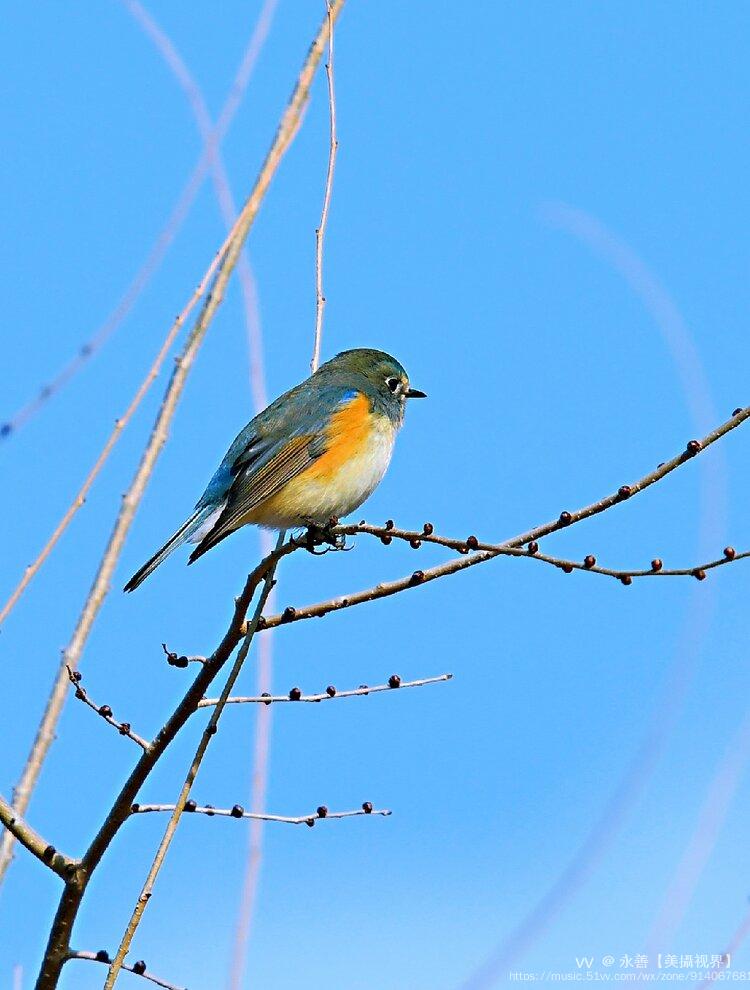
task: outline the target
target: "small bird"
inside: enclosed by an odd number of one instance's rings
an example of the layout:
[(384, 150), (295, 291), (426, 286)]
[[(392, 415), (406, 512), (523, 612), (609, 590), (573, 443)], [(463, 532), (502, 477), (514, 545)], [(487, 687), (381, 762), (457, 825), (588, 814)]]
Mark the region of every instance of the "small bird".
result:
[(187, 562), (191, 563), (247, 523), (277, 530), (305, 527), (324, 533), (332, 520), (350, 514), (370, 496), (382, 479), (390, 461), (397, 432), (402, 425), (407, 398), (425, 398), (425, 393), (411, 387), (406, 371), (398, 361), (384, 351), (363, 348), (344, 351), (322, 365), (313, 375), (275, 400), (247, 424), (236, 437), (189, 518), (125, 585), (125, 592), (134, 591), (171, 552), (185, 542), (197, 543)]

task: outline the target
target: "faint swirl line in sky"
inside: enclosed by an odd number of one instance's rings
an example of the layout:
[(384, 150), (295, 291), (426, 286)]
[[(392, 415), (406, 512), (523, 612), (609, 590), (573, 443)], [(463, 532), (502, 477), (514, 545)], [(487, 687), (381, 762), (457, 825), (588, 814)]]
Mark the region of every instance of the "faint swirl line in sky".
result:
[[(592, 876), (652, 776), (668, 740), (678, 722), (715, 609), (714, 593), (702, 586), (694, 589), (677, 643), (674, 659), (645, 735), (600, 816), (562, 873), (516, 927), (490, 952), (487, 958), (461, 985), (461, 990), (480, 990), (494, 985), (505, 976), (508, 968), (542, 936), (584, 883)], [(695, 431), (704, 432), (716, 418), (708, 380), (692, 335), (674, 301), (638, 255), (591, 214), (562, 203), (546, 203), (541, 210), (543, 220), (570, 233), (588, 246), (626, 280), (652, 318), (667, 347), (678, 378)], [(698, 546), (701, 555), (711, 552), (720, 544), (726, 520), (727, 474), (724, 452), (719, 450), (715, 462), (708, 467), (704, 461), (699, 468), (699, 513)]]
[[(159, 267), (187, 216), (219, 146), (226, 134), (239, 105), (270, 26), (275, 2), (265, 4), (260, 18), (247, 47), (215, 127), (211, 129), (210, 140), (204, 137), (204, 145), (195, 167), (185, 184), (172, 211), (144, 261), (114, 309), (90, 338), (83, 343), (57, 374), (40, 388), (35, 397), (28, 401), (0, 426), (0, 441), (10, 439), (52, 399), (102, 347), (113, 335), (125, 319)], [(138, 18), (138, 10), (145, 12), (137, 0), (121, 0), (133, 16)]]

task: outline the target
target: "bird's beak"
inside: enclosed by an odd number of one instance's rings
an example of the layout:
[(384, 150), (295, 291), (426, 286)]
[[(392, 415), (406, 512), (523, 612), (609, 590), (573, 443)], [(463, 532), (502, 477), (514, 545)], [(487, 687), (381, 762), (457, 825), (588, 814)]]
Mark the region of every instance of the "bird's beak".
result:
[(426, 393), (422, 391), (409, 387), (404, 394), (408, 398), (423, 398), (428, 397)]

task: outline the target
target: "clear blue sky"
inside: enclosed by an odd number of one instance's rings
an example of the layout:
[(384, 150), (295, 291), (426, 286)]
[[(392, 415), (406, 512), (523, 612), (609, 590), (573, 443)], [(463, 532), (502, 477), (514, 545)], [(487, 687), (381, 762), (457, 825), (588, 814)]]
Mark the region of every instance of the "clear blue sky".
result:
[[(379, 4), (350, 0), (336, 36), (340, 151), (327, 246), (324, 356), (360, 344), (392, 351), (431, 398), (411, 409), (388, 477), (363, 511), (367, 518), (500, 539), (631, 482), (747, 402), (749, 25), (745, 3)], [(405, 595), (283, 631), (275, 639), (274, 688), (346, 686), (454, 672), (450, 685), (274, 712), (268, 811), (291, 814), (370, 801), (394, 809), (392, 818), (324, 823), (312, 830), (269, 826), (246, 986), (442, 990), (505, 984), (509, 969), (572, 971), (576, 956), (642, 952), (720, 953), (748, 909), (749, 745), (736, 742), (748, 705), (749, 569), (741, 563), (706, 580), (617, 582), (504, 559)], [(0, 421), (20, 407), (104, 320), (152, 245), (201, 147), (184, 94), (121, 4), (6, 6), (2, 76), (3, 380)], [(196, 654), (212, 650), (259, 545), (245, 530), (189, 570), (177, 555), (132, 597), (120, 594), (121, 584), (184, 517), (251, 408), (242, 303), (236, 284), (210, 330), (81, 666), (91, 694), (150, 735), (178, 696), (187, 675), (165, 667), (159, 643)], [(3, 599), (61, 515), (224, 233), (208, 182), (167, 260), (116, 337), (56, 399), (0, 449)], [(164, 373), (132, 423), (88, 502), (0, 636), (4, 693), (0, 789), (10, 793), (52, 678), (164, 388)], [(545, 542), (549, 550), (631, 567), (659, 556), (678, 566), (748, 545), (748, 432), (743, 430), (633, 502)], [(273, 184), (249, 243), (264, 331), (269, 395), (277, 394), (307, 374), (314, 318), (314, 248), (327, 151), (327, 101), (321, 75), (300, 134)], [(160, 975), (196, 990), (225, 986), (247, 838), (245, 822), (191, 818), (183, 823), (133, 949)], [(72, 855), (81, 852), (134, 759), (133, 747), (71, 701), (28, 818)], [(223, 151), (237, 197), (247, 194), (324, 6), (281, 0), (268, 41)], [(212, 114), (221, 107), (260, 5), (234, 1), (216, 5), (161, 3), (150, 7), (203, 87)], [(96, 878), (75, 934), (76, 947), (114, 950), (165, 822), (153, 816), (129, 822)], [(358, 588), (443, 558), (443, 553), (359, 540), (355, 553), (289, 560), (280, 571), (279, 604), (297, 604)], [(0, 895), (0, 987), (9, 987), (16, 964), (30, 988), (58, 891), (58, 881), (21, 852)], [(254, 711), (228, 711), (193, 794), (215, 805), (248, 804)], [(503, 948), (573, 862), (594, 831), (593, 847), (548, 919), (506, 960)], [(144, 790), (144, 800), (173, 801), (199, 734), (197, 720)], [(706, 861), (679, 912), (672, 882), (691, 840)], [(81, 962), (67, 967), (64, 987), (100, 987), (104, 970)], [(610, 232), (609, 253), (584, 233), (595, 223)], [(728, 751), (735, 759), (723, 791), (714, 780)], [(694, 838), (704, 802), (721, 814)], [(671, 349), (654, 317), (667, 320), (678, 341)], [(483, 983), (469, 980), (489, 958), (496, 963)], [(742, 948), (732, 967), (750, 969), (750, 947)]]

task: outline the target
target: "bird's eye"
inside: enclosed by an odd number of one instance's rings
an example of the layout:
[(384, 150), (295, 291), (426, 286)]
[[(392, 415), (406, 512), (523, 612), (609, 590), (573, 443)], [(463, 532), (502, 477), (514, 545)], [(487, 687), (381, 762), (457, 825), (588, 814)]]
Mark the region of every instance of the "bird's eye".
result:
[(399, 378), (394, 377), (390, 377), (386, 379), (386, 384), (390, 391), (394, 393), (397, 391), (401, 383)]

